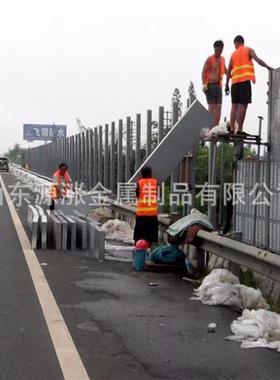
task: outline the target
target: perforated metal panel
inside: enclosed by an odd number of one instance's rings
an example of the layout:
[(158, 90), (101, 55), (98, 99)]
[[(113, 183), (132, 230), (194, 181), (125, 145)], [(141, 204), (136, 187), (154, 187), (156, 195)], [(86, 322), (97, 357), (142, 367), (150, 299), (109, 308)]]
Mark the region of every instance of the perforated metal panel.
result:
[[(270, 77), (269, 100), (270, 127), (268, 133), (268, 139), (271, 143), (270, 183), (266, 183), (269, 165), (267, 162), (260, 162), (260, 172), (257, 173), (258, 167), (256, 162), (248, 161), (240, 161), (237, 166), (237, 183), (244, 183), (245, 191), (245, 204), (239, 203), (235, 208), (235, 229), (242, 232), (244, 242), (253, 244), (255, 234), (255, 245), (267, 248), (275, 252), (280, 254), (280, 153), (280, 67), (272, 72)], [(257, 182), (259, 182), (259, 191), (270, 200), (269, 207), (265, 204), (258, 204), (255, 207), (252, 202), (256, 195), (250, 195), (254, 187)], [(273, 193), (269, 196), (267, 189)], [(268, 247), (267, 244), (267, 236), (268, 238)]]
[(273, 162), (280, 162), (280, 68), (273, 70), (271, 77), (271, 98), (270, 100), (271, 104), (271, 109), (270, 107), (271, 113), (270, 117), (271, 119), (271, 158)]
[[(255, 208), (253, 201), (256, 197), (256, 193), (252, 194), (256, 181), (257, 163), (250, 161), (239, 161), (237, 168), (237, 183), (244, 183), (244, 190), (245, 194), (244, 198), (245, 204), (239, 202), (235, 208), (235, 230), (242, 232), (242, 241), (253, 245), (255, 222), (254, 224), (255, 212)], [(280, 163), (271, 163), (271, 182), (268, 188), (272, 195), (268, 197), (268, 191), (265, 187), (266, 180), (267, 162), (260, 162), (260, 173), (259, 190), (262, 194), (262, 196), (257, 203), (261, 203), (265, 198), (263, 197), (270, 198), (269, 217), (269, 246), (267, 248), (275, 252), (280, 254), (280, 185), (279, 181), (280, 177)], [(256, 223), (255, 244), (261, 247), (265, 247), (266, 231), (267, 226), (266, 221), (266, 204), (256, 204)]]

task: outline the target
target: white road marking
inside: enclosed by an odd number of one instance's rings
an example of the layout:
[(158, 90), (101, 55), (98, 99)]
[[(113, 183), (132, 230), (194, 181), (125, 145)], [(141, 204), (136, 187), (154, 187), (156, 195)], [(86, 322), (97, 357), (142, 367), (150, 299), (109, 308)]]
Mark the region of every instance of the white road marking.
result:
[(68, 329), (61, 313), (49, 286), (43, 271), (38, 261), (34, 251), (31, 249), (29, 240), (3, 181), (1, 174), (0, 177), (0, 181), (15, 228), (28, 266), (35, 289), (44, 315), (62, 372), (65, 380), (90, 380)]

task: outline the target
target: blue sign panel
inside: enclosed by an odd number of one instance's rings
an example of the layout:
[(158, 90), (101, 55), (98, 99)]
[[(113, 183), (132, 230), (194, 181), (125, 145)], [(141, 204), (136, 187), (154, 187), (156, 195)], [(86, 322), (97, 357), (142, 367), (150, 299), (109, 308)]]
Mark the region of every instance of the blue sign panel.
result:
[(45, 140), (43, 141), (53, 140), (66, 137), (66, 126), (64, 125), (57, 125), (29, 124), (24, 124), (23, 127), (23, 139), (26, 140)]

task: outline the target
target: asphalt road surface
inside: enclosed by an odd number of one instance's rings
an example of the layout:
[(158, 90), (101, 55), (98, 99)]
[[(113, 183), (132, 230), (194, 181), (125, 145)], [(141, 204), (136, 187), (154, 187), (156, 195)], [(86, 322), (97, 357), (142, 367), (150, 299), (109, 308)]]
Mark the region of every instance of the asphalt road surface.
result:
[[(241, 350), (239, 343), (226, 341), (224, 338), (230, 334), (230, 324), (239, 314), (224, 307), (209, 307), (191, 299), (193, 287), (173, 274), (145, 273), (134, 272), (129, 264), (113, 261), (100, 262), (76, 253), (37, 250), (35, 253), (44, 273), (90, 379), (95, 380), (150, 380), (154, 379), (169, 380), (234, 380), (278, 380), (280, 371), (280, 353), (264, 349)], [(0, 363), (1, 367), (0, 380), (59, 380), (64, 378), (44, 316), (26, 262), (5, 197), (0, 208)], [(7, 188), (11, 193), (15, 180), (11, 174), (1, 174)], [(17, 211), (26, 230), (26, 207), (24, 203)], [(215, 333), (207, 333), (207, 327), (210, 322), (215, 322), (218, 326)], [(148, 282), (155, 282), (159, 285), (151, 288)]]

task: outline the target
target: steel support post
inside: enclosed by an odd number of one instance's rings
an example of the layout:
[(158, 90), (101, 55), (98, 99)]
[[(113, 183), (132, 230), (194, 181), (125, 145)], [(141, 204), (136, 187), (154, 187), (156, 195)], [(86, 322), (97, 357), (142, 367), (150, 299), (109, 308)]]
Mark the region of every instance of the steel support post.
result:
[(102, 127), (101, 125), (99, 126), (98, 141), (99, 142), (98, 145), (98, 182), (100, 182), (102, 185), (103, 183), (103, 174), (102, 170), (103, 156), (103, 140), (102, 131)]
[(98, 182), (98, 129), (96, 126), (94, 129), (94, 169), (93, 184), (95, 187)]
[(147, 110), (147, 128), (146, 145), (146, 157), (147, 157), (151, 154), (152, 148), (151, 149), (152, 141), (152, 112), (151, 110)]
[(119, 121), (118, 130), (118, 170), (117, 181), (118, 183), (122, 183), (123, 181), (123, 157), (122, 152), (123, 148), (122, 144), (123, 134), (123, 120), (120, 119)]
[(111, 189), (112, 193), (115, 193), (116, 188), (115, 173), (115, 152), (116, 154), (115, 146), (116, 148), (115, 141), (115, 122), (112, 122), (111, 125), (111, 136), (110, 155), (110, 191)]
[(131, 154), (131, 119), (132, 118), (128, 117), (126, 119), (126, 157), (125, 174), (125, 178), (126, 182), (128, 182), (131, 176), (130, 174)]
[(107, 124), (105, 124), (105, 128), (104, 143), (104, 186), (107, 190), (109, 187), (109, 153), (108, 149), (109, 149), (108, 141), (109, 125)]
[(141, 114), (137, 114), (136, 117), (136, 138), (135, 157), (135, 170), (136, 172), (139, 167), (141, 162), (140, 151), (141, 153)]
[(162, 141), (163, 137), (164, 121), (164, 107), (162, 106), (159, 107), (158, 122), (158, 143), (160, 143)]
[(89, 131), (89, 147), (88, 145), (89, 153), (89, 169), (88, 167), (89, 175), (89, 188), (90, 190), (93, 186), (93, 170), (94, 166), (93, 155), (94, 150), (93, 149), (93, 131), (91, 128)]

